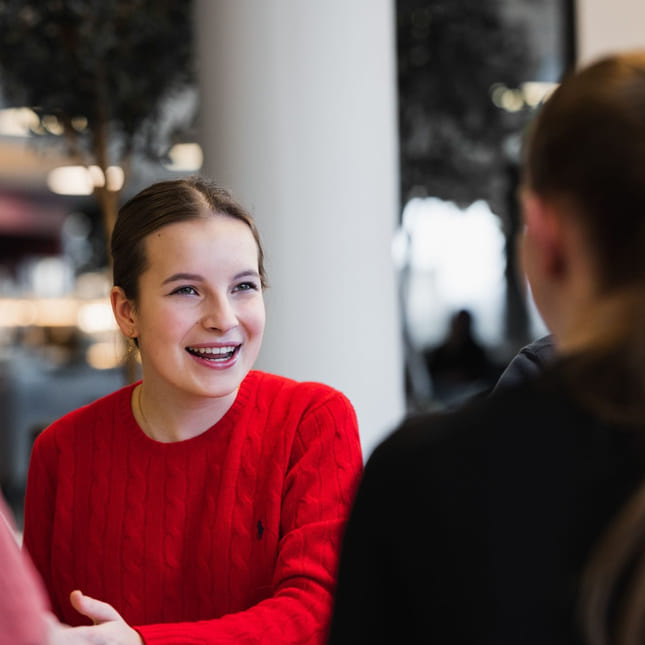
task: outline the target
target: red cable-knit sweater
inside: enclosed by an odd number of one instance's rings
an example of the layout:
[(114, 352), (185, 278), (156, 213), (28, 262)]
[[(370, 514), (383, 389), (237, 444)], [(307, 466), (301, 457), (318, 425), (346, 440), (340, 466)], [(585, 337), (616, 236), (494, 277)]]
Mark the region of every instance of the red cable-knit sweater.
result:
[(335, 583), (340, 537), (363, 465), (354, 410), (343, 394), (321, 384), (297, 382), (253, 370), (243, 382), (233, 405), (222, 419), (202, 435), (177, 443), (159, 443), (147, 437), (137, 426), (130, 407), (133, 386), (126, 387), (55, 422), (36, 439), (30, 464), (25, 510), (24, 542), (44, 580), (55, 612), (62, 621), (75, 626), (86, 622), (69, 604), (68, 595), (74, 588), (113, 605), (150, 645), (159, 643), (320, 644), (325, 640)]

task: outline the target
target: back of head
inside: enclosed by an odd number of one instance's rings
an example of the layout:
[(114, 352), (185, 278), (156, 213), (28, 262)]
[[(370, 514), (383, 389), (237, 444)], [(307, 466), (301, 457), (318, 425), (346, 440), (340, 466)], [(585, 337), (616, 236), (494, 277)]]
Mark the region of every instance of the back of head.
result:
[(597, 289), (602, 296), (623, 302), (623, 314), (605, 329), (602, 342), (570, 365), (569, 378), (572, 390), (584, 404), (609, 421), (642, 424), (645, 420), (645, 51), (606, 57), (569, 75), (547, 101), (532, 124), (525, 151), (523, 178), (527, 187), (545, 200), (566, 205), (567, 216), (575, 218), (592, 256)]
[(645, 51), (604, 58), (566, 78), (542, 108), (532, 126), (524, 160), (524, 182), (537, 194), (546, 198), (567, 200), (581, 219), (596, 259), (603, 285), (608, 288), (621, 287), (645, 280), (645, 137)]

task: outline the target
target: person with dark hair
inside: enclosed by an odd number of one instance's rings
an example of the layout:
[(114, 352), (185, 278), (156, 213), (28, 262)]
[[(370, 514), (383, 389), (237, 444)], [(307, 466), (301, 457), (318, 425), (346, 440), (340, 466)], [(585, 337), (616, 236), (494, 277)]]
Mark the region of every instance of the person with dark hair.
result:
[(553, 336), (557, 352), (540, 374), (449, 413), (423, 414), (406, 419), (370, 456), (345, 533), (329, 644), (450, 643), (631, 645), (645, 640), (645, 536), (645, 51), (607, 57), (568, 75), (539, 111), (530, 128), (524, 151), (521, 197), (524, 227), (521, 242), (523, 264), (538, 308)]
[(490, 389), (495, 371), (492, 363), (485, 349), (476, 338), (473, 331), (473, 314), (467, 309), (461, 309), (452, 315), (448, 332), (445, 339), (437, 346), (427, 349), (424, 353), (425, 362), (432, 381), (435, 398), (447, 407), (454, 407), (473, 397)]
[(142, 379), (56, 421), (37, 437), (29, 466), (23, 541), (44, 581), (56, 616), (96, 644), (232, 643), (323, 644), (328, 630), (340, 538), (362, 467), (356, 415), (346, 396), (320, 383), (302, 383), (252, 369), (261, 346), (265, 320), (263, 293), (266, 283), (263, 249), (252, 217), (226, 191), (203, 179), (196, 177), (156, 183), (136, 195), (121, 208), (111, 240), (114, 284), (110, 300), (120, 330), (137, 345), (141, 358)]

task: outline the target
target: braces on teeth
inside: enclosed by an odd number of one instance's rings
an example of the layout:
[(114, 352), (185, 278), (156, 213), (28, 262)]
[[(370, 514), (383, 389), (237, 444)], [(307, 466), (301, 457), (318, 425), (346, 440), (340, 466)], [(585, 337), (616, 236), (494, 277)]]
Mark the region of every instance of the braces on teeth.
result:
[(216, 355), (220, 355), (229, 354), (235, 351), (236, 346), (228, 346), (226, 347), (215, 347), (193, 348), (187, 348), (192, 352), (197, 354)]

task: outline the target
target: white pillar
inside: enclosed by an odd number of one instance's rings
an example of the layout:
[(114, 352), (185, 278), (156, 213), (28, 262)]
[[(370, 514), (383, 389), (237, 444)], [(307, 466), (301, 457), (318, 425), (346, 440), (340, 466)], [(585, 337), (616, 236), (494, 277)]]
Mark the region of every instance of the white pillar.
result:
[(641, 0), (613, 0), (609, 2), (605, 0), (576, 0), (577, 42), (577, 56), (579, 64), (585, 64), (600, 56), (621, 50), (640, 49), (645, 49), (645, 2)]
[(398, 158), (396, 124), (394, 9), (392, 0), (198, 0), (196, 11), (201, 106), (200, 126), (205, 157), (204, 173), (232, 189), (236, 197), (253, 212), (265, 242), (271, 286), (266, 295), (268, 322), (259, 368), (302, 380), (319, 380), (342, 390), (356, 406), (365, 456), (404, 414), (403, 359), (390, 243), (398, 214)]

